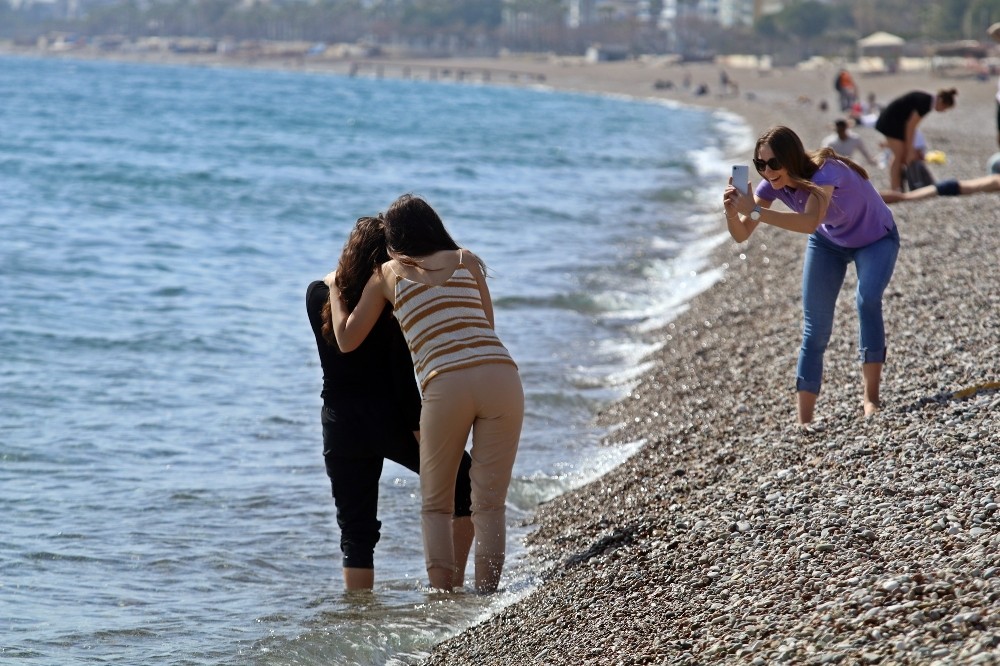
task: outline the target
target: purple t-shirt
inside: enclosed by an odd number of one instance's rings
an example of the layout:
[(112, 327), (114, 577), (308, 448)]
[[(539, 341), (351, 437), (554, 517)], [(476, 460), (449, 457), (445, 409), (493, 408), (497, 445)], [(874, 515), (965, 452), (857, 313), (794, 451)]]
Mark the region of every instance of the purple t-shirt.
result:
[[(839, 246), (850, 248), (864, 247), (883, 237), (896, 226), (891, 211), (871, 183), (841, 161), (827, 158), (810, 180), (818, 186), (832, 185), (834, 189), (827, 211), (816, 232)], [(805, 188), (795, 189), (787, 187), (775, 190), (767, 180), (761, 180), (756, 189), (756, 197), (771, 202), (778, 198), (795, 212), (803, 213), (810, 193)]]

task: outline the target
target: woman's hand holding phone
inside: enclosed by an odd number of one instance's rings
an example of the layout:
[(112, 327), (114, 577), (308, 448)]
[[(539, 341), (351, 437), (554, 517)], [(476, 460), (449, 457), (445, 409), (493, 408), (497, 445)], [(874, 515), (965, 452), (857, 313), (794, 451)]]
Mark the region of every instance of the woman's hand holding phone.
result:
[(732, 168), (732, 177), (731, 184), (738, 189), (741, 193), (746, 191), (746, 189), (749, 185), (749, 167), (746, 165), (734, 165)]
[(730, 187), (727, 187), (724, 197), (724, 204), (727, 216), (731, 214), (739, 212), (737, 204), (740, 198), (745, 195), (750, 197), (749, 169), (747, 165), (734, 165), (732, 168), (732, 174), (730, 180)]

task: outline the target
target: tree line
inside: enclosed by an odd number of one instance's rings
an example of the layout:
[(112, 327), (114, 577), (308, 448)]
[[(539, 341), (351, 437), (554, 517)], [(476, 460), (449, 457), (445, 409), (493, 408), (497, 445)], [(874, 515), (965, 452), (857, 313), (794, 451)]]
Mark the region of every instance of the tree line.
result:
[[(835, 2), (792, 0), (778, 13), (761, 17), (753, 25), (727, 28), (682, 11), (674, 25), (664, 26), (656, 22), (664, 2), (652, 0), (646, 19), (603, 12), (594, 23), (571, 27), (567, 24), (567, 8), (563, 0), (289, 0), (265, 3), (243, 0), (134, 0), (33, 2), (29, 0), (0, 0), (0, 38), (30, 42), (43, 33), (58, 31), (93, 37), (113, 35), (128, 39), (153, 36), (307, 41), (330, 43), (367, 41), (376, 44), (396, 44), (455, 53), (469, 52), (490, 53), (502, 48), (579, 54), (594, 42), (621, 44), (635, 53), (694, 52), (759, 54), (793, 52), (796, 56), (845, 52), (861, 36), (883, 29), (911, 40), (938, 41), (985, 38), (985, 27), (1000, 20), (1000, 0), (842, 0)], [(692, 7), (697, 0), (681, 0), (682, 9)]]

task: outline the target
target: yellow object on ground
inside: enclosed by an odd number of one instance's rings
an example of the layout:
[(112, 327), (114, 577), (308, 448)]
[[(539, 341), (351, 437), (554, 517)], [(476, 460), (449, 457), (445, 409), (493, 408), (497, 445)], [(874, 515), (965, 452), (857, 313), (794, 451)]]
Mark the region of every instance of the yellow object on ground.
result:
[(925, 158), (925, 162), (932, 164), (945, 164), (947, 160), (946, 156), (944, 152), (939, 150), (931, 150), (926, 153)]

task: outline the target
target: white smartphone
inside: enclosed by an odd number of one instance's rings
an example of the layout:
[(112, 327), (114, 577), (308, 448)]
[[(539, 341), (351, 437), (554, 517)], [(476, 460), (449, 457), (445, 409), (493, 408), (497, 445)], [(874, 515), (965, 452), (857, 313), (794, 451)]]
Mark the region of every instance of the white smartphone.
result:
[(741, 192), (745, 192), (749, 182), (749, 167), (746, 165), (734, 165), (732, 168), (732, 184)]

